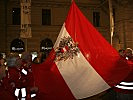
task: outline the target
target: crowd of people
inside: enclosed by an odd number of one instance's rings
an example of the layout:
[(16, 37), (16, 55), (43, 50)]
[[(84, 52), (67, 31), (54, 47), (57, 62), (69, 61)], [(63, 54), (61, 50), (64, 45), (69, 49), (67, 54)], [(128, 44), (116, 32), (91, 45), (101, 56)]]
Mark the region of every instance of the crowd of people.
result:
[[(32, 61), (32, 56), (31, 54), (27, 52), (23, 52), (22, 55), (20, 55), (16, 53), (11, 53), (8, 55), (7, 56), (6, 60), (1, 53), (0, 56), (0, 91), (0, 100), (8, 100), (6, 99), (15, 100), (21, 100), (21, 98), (25, 98), (25, 100), (34, 100), (34, 97), (32, 97), (32, 93), (33, 94), (37, 95), (38, 91), (38, 89), (35, 85), (34, 80), (32, 73), (32, 69), (31, 66), (34, 62), (34, 64), (39, 64), (43, 62), (44, 62), (45, 58), (47, 57), (40, 52), (37, 57), (33, 60)], [(119, 52), (120, 56), (128, 60), (129, 66), (131, 62), (132, 64), (133, 62), (133, 50), (129, 48), (125, 49), (127, 50), (120, 49)]]
[(125, 58), (125, 59), (133, 61), (133, 50), (130, 48), (125, 49), (127, 50), (121, 49), (119, 51), (120, 56)]
[(7, 56), (5, 60), (5, 57), (4, 59), (2, 54), (0, 54), (0, 90), (3, 90), (1, 91), (0, 92), (0, 98), (1, 100), (5, 100), (9, 99), (14, 100), (20, 99), (21, 100), (21, 98), (25, 98), (27, 100), (31, 100), (32, 94), (36, 94), (34, 93), (38, 91), (37, 86), (36, 88), (34, 84), (34, 80), (33, 78), (31, 65), (34, 63), (35, 64), (39, 64), (43, 62), (44, 58), (45, 58), (41, 52), (37, 54), (39, 55), (32, 61), (32, 55), (28, 52), (24, 52), (20, 55), (17, 53), (11, 53), (8, 55)]

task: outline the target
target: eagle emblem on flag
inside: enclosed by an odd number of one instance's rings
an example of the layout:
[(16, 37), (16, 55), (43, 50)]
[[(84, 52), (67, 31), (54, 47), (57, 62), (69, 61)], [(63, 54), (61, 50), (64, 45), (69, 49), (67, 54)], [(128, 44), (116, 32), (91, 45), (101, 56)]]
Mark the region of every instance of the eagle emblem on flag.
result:
[(72, 39), (72, 38), (68, 36), (69, 37), (63, 37), (60, 42), (59, 44), (59, 48), (58, 46), (55, 51), (56, 52), (55, 56), (56, 54), (55, 61), (57, 61), (64, 60), (64, 61), (68, 59), (69, 58), (73, 59), (74, 56), (78, 56), (79, 51), (80, 51), (78, 47), (78, 43), (75, 43)]

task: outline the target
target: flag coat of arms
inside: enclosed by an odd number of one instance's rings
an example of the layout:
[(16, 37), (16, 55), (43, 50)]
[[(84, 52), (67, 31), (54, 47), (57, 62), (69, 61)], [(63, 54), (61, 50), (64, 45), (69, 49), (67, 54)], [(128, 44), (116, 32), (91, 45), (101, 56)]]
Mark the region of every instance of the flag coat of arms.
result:
[(64, 23), (57, 39), (53, 48), (53, 49), (46, 60), (46, 61), (39, 65), (32, 65), (33, 74), (35, 79), (35, 84), (39, 87), (39, 91), (45, 94), (42, 96), (47, 100), (70, 100), (81, 99), (93, 96), (102, 92), (116, 85), (117, 84), (127, 76), (130, 71), (130, 68), (124, 60), (120, 58), (119, 54), (118, 53), (101, 35), (93, 26), (81, 12), (77, 6), (74, 1), (72, 3), (66, 19)]

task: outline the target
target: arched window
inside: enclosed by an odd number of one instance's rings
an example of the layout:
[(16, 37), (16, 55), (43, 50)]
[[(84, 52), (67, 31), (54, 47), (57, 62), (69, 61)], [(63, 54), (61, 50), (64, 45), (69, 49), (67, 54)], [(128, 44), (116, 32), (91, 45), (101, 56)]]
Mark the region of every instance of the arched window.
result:
[(40, 46), (40, 51), (43, 52), (48, 53), (52, 50), (53, 46), (53, 43), (51, 39), (47, 38), (43, 40), (42, 39)]
[(11, 42), (10, 49), (11, 52), (16, 52), (20, 53), (25, 51), (25, 49), (24, 42), (20, 39), (16, 38), (18, 39), (15, 39)]
[(43, 40), (42, 39), (40, 46), (40, 52), (42, 52), (42, 63), (44, 61), (49, 54), (53, 47), (53, 43), (51, 39), (47, 38)]

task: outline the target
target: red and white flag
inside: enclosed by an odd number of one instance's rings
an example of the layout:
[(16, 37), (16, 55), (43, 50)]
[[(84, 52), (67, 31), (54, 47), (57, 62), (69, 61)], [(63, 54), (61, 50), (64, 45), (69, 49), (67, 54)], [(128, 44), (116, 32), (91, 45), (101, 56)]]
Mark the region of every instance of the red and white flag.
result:
[(39, 65), (33, 65), (33, 73), (35, 80), (36, 85), (39, 87), (39, 91), (45, 94), (41, 97), (47, 100), (70, 100), (87, 98), (88, 97), (93, 96), (106, 90), (117, 84), (127, 76), (130, 71), (130, 69), (124, 60), (120, 58), (120, 57), (117, 51), (110, 45), (84, 16), (76, 5), (74, 1), (73, 1), (69, 11), (66, 19), (63, 25), (56, 42), (55, 43), (54, 48), (48, 57), (45, 62)]

